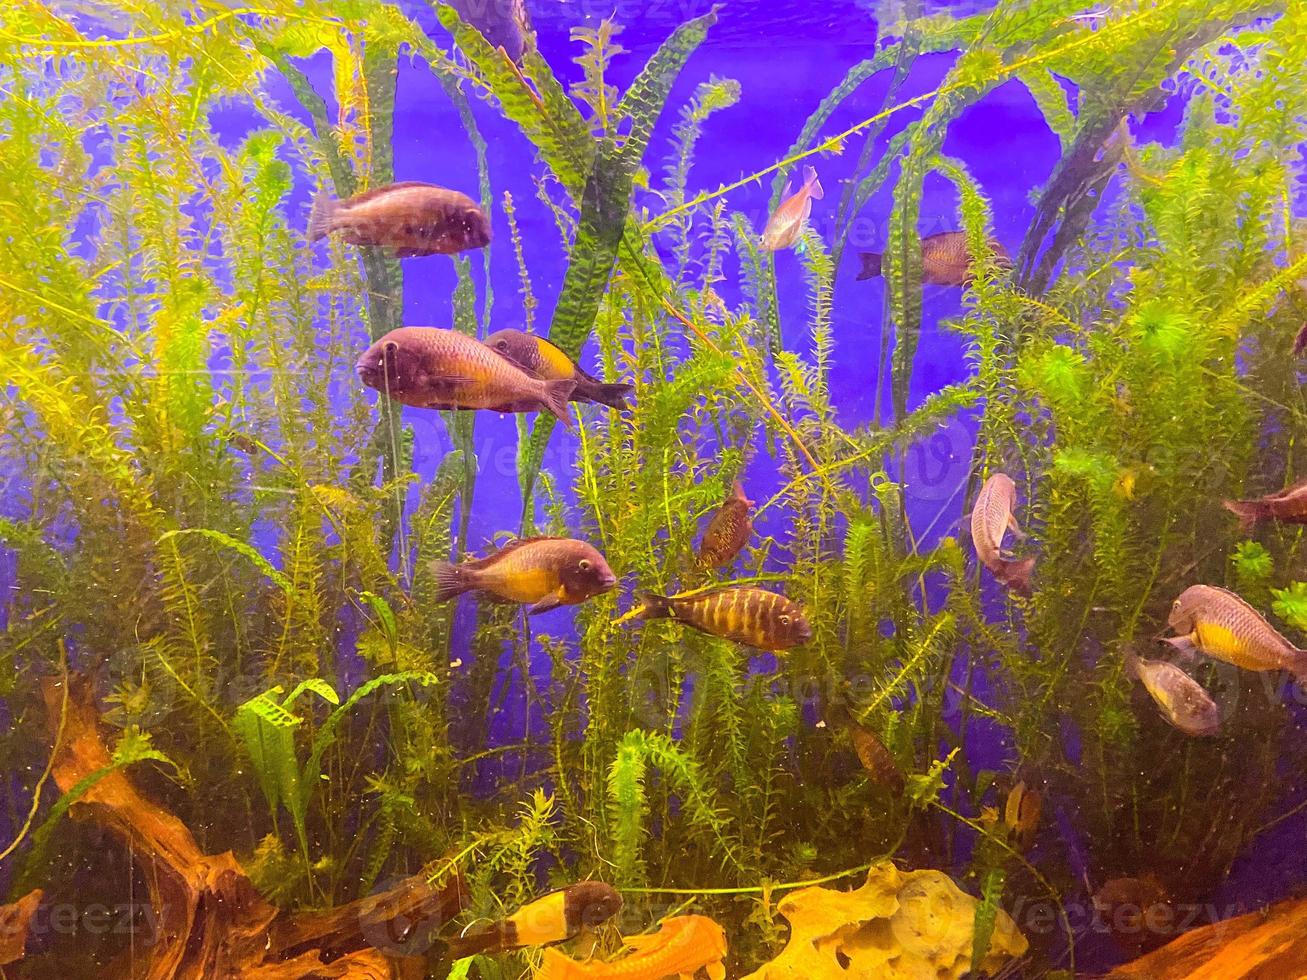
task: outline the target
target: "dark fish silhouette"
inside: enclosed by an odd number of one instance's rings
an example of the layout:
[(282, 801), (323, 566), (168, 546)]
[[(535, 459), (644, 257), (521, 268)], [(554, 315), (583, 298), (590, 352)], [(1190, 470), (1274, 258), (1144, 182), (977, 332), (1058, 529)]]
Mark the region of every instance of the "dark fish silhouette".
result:
[(642, 606), (638, 613), (639, 618), (646, 620), (669, 618), (707, 634), (771, 651), (784, 651), (811, 640), (811, 629), (802, 606), (782, 595), (750, 586), (728, 586), (685, 596), (663, 596), (646, 592), (641, 594)]
[(485, 246), (491, 239), (491, 223), (475, 202), (462, 193), (427, 183), (408, 181), (378, 187), (343, 201), (321, 194), (314, 199), (308, 226), (308, 236), (311, 242), (337, 232), (351, 245), (392, 247), (399, 258), (453, 253)]
[(1307, 350), (1307, 322), (1305, 322), (1296, 334), (1292, 348), (1292, 356), (1297, 357), (1301, 357)]
[(564, 605), (577, 604), (612, 589), (617, 580), (603, 556), (589, 544), (575, 539), (554, 537), (536, 537), (515, 540), (486, 558), (455, 564), (438, 560), (431, 565), (437, 589), (436, 600), (443, 601), (469, 591), (483, 592), (506, 602), (530, 603), (530, 612), (539, 613)]
[(704, 567), (718, 567), (729, 563), (737, 556), (748, 540), (752, 530), (750, 510), (755, 503), (747, 497), (740, 482), (735, 480), (732, 492), (712, 517), (700, 543), (697, 555), (699, 564)]
[(576, 385), (571, 396), (572, 401), (603, 404), (619, 410), (630, 410), (626, 398), (634, 389), (634, 385), (623, 383), (603, 383), (579, 367), (559, 348), (545, 338), (512, 329), (504, 329), (491, 334), (485, 341), (486, 345), (511, 361), (527, 373), (544, 380), (573, 380)]
[(448, 943), (452, 958), (462, 958), (478, 954), (496, 953), (521, 947), (550, 945), (574, 938), (584, 928), (594, 928), (611, 918), (623, 907), (623, 899), (612, 886), (598, 881), (584, 880), (545, 896), (523, 907), (511, 916), (455, 938)]
[[(959, 231), (934, 234), (921, 239), (922, 265), (922, 281), (929, 284), (949, 286), (963, 286), (969, 284), (974, 277), (974, 261), (967, 246), (966, 233)], [(860, 253), (861, 269), (856, 278), (860, 280), (874, 278), (882, 275), (882, 253)], [(1010, 257), (1000, 242), (991, 239), (989, 243), (997, 263), (1001, 268), (1011, 268), (1012, 264)]]
[(844, 701), (832, 699), (826, 710), (829, 725), (839, 725), (848, 733), (855, 753), (872, 782), (887, 789), (896, 796), (901, 795), (906, 787), (905, 778), (893, 755), (878, 736), (858, 722)]
[(1307, 524), (1307, 481), (1302, 481), (1294, 486), (1273, 494), (1254, 499), (1242, 500), (1223, 500), (1223, 506), (1241, 518), (1245, 524), (1253, 524), (1260, 521), (1270, 520), (1293, 524)]
[(391, 331), (371, 345), (356, 363), (356, 373), (365, 384), (406, 405), (447, 410), (483, 409), (503, 412), (546, 411), (572, 426), (566, 403), (575, 385), (571, 380), (545, 381), (531, 376), (472, 337), (451, 330), (429, 327), (404, 327)]

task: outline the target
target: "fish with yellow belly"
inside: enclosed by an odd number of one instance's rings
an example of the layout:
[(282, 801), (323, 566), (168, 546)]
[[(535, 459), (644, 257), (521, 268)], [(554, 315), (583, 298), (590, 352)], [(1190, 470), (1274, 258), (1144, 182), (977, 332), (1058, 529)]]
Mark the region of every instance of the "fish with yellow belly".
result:
[(467, 592), (480, 592), (500, 601), (530, 604), (530, 613), (540, 613), (559, 606), (576, 604), (612, 589), (617, 580), (603, 556), (589, 544), (575, 539), (555, 537), (534, 537), (515, 540), (487, 557), (457, 564), (441, 561), (433, 562), (431, 568), (436, 586), (436, 601), (443, 601)]
[(1239, 596), (1222, 588), (1206, 585), (1194, 585), (1185, 590), (1174, 602), (1167, 623), (1177, 635), (1165, 641), (1182, 652), (1190, 653), (1195, 650), (1245, 669), (1257, 671), (1288, 670), (1300, 681), (1307, 681), (1307, 652), (1295, 646), (1272, 626), (1265, 618)]
[(513, 329), (502, 329), (486, 337), (485, 344), (528, 374), (545, 381), (568, 380), (576, 383), (569, 400), (587, 403), (598, 403), (622, 411), (631, 409), (626, 399), (635, 389), (630, 383), (604, 383), (582, 369), (560, 348), (545, 338)]
[(710, 980), (724, 980), (726, 974), (723, 962), (728, 950), (725, 933), (713, 919), (700, 915), (686, 915), (665, 919), (655, 934), (625, 937), (624, 944), (634, 952), (610, 962), (575, 960), (554, 949), (546, 949), (541, 968), (535, 975), (535, 980), (664, 980), (669, 977), (692, 978), (702, 969)]

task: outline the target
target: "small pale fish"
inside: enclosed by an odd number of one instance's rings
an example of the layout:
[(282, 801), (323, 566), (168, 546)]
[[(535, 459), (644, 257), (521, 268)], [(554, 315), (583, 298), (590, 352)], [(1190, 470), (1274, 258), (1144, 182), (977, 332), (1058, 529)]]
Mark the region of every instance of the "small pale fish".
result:
[(449, 942), (450, 955), (455, 959), (480, 954), (491, 954), (529, 946), (547, 946), (574, 938), (584, 929), (593, 929), (611, 918), (623, 907), (623, 899), (612, 886), (598, 881), (584, 880), (545, 896), (523, 907), (510, 916), (459, 936)]
[(340, 233), (345, 241), (355, 245), (389, 247), (401, 258), (454, 253), (487, 245), (491, 238), (491, 222), (475, 202), (463, 193), (423, 182), (407, 181), (378, 187), (342, 201), (320, 193), (313, 202), (308, 227), (309, 241), (315, 241), (334, 233)]
[(1307, 481), (1302, 481), (1292, 487), (1273, 494), (1254, 499), (1242, 500), (1224, 500), (1223, 504), (1225, 508), (1238, 516), (1246, 526), (1268, 520), (1292, 524), (1307, 524)]
[(761, 248), (770, 251), (778, 251), (792, 247), (798, 240), (804, 224), (811, 213), (812, 201), (823, 199), (824, 193), (815, 171), (810, 165), (804, 168), (804, 184), (791, 195), (792, 183), (786, 183), (781, 202), (769, 219), (762, 235)]
[(504, 412), (547, 411), (572, 427), (566, 404), (576, 384), (570, 380), (543, 380), (533, 377), (474, 338), (452, 330), (430, 327), (404, 327), (391, 331), (372, 344), (356, 363), (356, 371), (363, 383), (406, 405), (425, 408), (467, 410), (481, 409)]
[(1001, 547), (1004, 535), (1009, 530), (1020, 537), (1024, 537), (1013, 513), (1016, 503), (1016, 486), (1009, 476), (995, 472), (982, 486), (971, 514), (971, 532), (978, 559), (1003, 585), (1023, 593), (1029, 593), (1029, 579), (1036, 560), (1032, 557), (1012, 560), (1003, 557)]
[(811, 629), (802, 606), (782, 595), (750, 586), (729, 586), (683, 596), (665, 596), (644, 592), (638, 617), (645, 620), (669, 618), (704, 633), (770, 651), (784, 651), (811, 640)]
[(665, 980), (670, 977), (685, 980), (699, 976), (700, 969), (711, 980), (725, 980), (726, 972), (723, 961), (729, 951), (725, 933), (713, 919), (700, 915), (685, 915), (664, 919), (656, 933), (624, 937), (624, 945), (632, 950), (628, 955), (607, 962), (597, 959), (582, 961), (572, 959), (556, 949), (545, 949), (541, 967), (534, 980)]
[(1239, 596), (1222, 588), (1206, 585), (1194, 585), (1185, 590), (1174, 602), (1167, 623), (1177, 635), (1165, 641), (1183, 652), (1197, 651), (1242, 668), (1257, 671), (1288, 670), (1300, 681), (1307, 681), (1307, 652), (1294, 646), (1259, 613)]
[(577, 604), (613, 588), (617, 580), (603, 556), (589, 544), (575, 539), (555, 537), (536, 537), (515, 540), (487, 557), (457, 564), (437, 560), (431, 566), (436, 586), (436, 601), (443, 601), (470, 591), (476, 591), (506, 602), (530, 604), (529, 613), (540, 613), (560, 606)]
[[(947, 286), (966, 286), (974, 279), (974, 261), (969, 250), (964, 231), (938, 233), (921, 239), (922, 282), (929, 284)], [(882, 253), (860, 253), (861, 268), (856, 278), (861, 281), (882, 275)], [(999, 241), (991, 239), (989, 243), (997, 265), (1002, 268), (1011, 268), (1012, 263), (1009, 255)]]
[(566, 353), (545, 338), (514, 329), (504, 329), (490, 335), (484, 343), (527, 373), (543, 380), (572, 380), (577, 384), (571, 395), (571, 401), (602, 404), (618, 410), (630, 410), (627, 398), (634, 389), (633, 385), (625, 383), (603, 383), (576, 365)]
[(1020, 844), (1023, 849), (1029, 847), (1042, 813), (1042, 796), (1038, 791), (1027, 787), (1024, 781), (1019, 781), (1009, 792), (1004, 805), (1004, 823), (1010, 833)]
[(1125, 667), (1128, 674), (1139, 680), (1157, 705), (1166, 721), (1185, 734), (1198, 737), (1215, 735), (1219, 730), (1221, 721), (1219, 709), (1206, 690), (1178, 666), (1165, 661), (1141, 659), (1128, 649), (1125, 654)]
[(902, 795), (906, 785), (906, 780), (893, 755), (880, 738), (858, 721), (843, 701), (832, 700), (828, 710), (832, 722), (845, 729), (860, 763), (872, 782), (887, 789), (895, 796)]
[(747, 542), (752, 530), (750, 511), (755, 503), (747, 497), (740, 481), (734, 481), (732, 492), (713, 515), (699, 545), (697, 556), (698, 562), (702, 567), (717, 567), (728, 564), (736, 557)]

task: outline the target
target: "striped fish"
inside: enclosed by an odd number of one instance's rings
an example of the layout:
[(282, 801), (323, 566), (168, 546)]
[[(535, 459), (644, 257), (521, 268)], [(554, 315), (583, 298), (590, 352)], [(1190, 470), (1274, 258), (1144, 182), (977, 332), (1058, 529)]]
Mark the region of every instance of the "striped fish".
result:
[(1029, 593), (1029, 578), (1035, 562), (1033, 558), (1010, 560), (1003, 557), (1001, 551), (1002, 541), (1007, 529), (1018, 535), (1023, 534), (1012, 512), (1016, 502), (1016, 488), (1010, 477), (1002, 473), (994, 473), (982, 486), (971, 515), (971, 532), (978, 559), (991, 571), (996, 579), (1009, 588), (1025, 593)]
[(704, 633), (770, 651), (783, 651), (808, 642), (813, 634), (802, 606), (782, 595), (750, 586), (726, 587), (684, 596), (663, 596), (646, 592), (641, 595), (642, 607), (636, 615), (643, 620), (672, 619)]
[(1257, 671), (1289, 670), (1301, 681), (1307, 682), (1307, 651), (1297, 648), (1241, 597), (1225, 589), (1206, 585), (1194, 585), (1185, 590), (1174, 602), (1167, 623), (1177, 636), (1167, 639), (1168, 643), (1182, 651), (1197, 649), (1208, 656), (1225, 661), (1241, 668)]

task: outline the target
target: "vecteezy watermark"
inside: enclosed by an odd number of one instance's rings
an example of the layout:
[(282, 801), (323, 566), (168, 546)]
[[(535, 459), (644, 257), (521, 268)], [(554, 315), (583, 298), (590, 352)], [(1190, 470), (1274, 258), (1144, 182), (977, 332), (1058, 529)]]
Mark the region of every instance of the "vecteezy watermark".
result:
[(1127, 902), (1108, 905), (1079, 901), (1057, 903), (1045, 898), (1030, 899), (1018, 896), (1007, 912), (1021, 931), (1028, 936), (1050, 935), (1068, 930), (1078, 936), (1094, 933), (1126, 937), (1132, 936), (1166, 938), (1202, 925), (1213, 925), (1213, 941), (1219, 943), (1225, 922), (1247, 910), (1234, 904), (1159, 901), (1143, 905)]
[[(68, 902), (52, 902), (41, 906), (37, 914), (28, 925), (27, 932), (28, 937), (54, 936), (70, 937), (131, 936), (134, 943), (150, 945), (160, 936), (159, 922), (163, 912), (147, 902), (124, 902), (109, 904), (94, 902), (84, 904)], [(0, 924), (0, 944), (10, 938)]]

